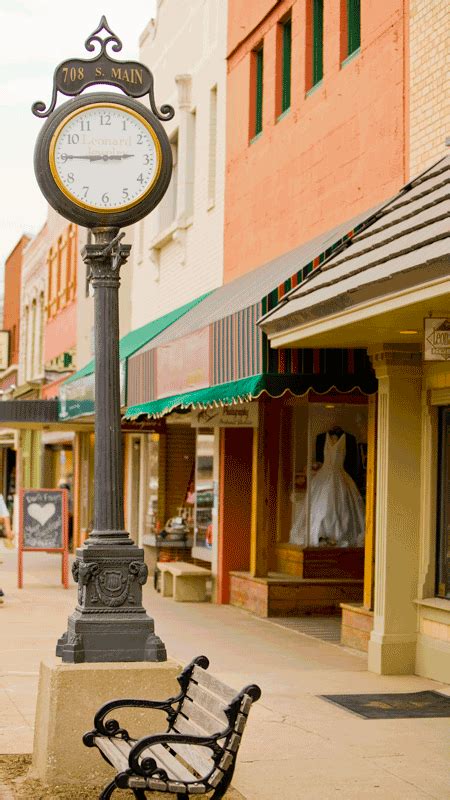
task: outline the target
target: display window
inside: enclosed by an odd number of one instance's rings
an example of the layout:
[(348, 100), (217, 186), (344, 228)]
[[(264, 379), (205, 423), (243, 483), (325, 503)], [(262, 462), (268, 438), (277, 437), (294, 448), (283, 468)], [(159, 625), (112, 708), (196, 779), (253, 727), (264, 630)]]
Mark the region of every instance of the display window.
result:
[(159, 481), (159, 434), (155, 433), (147, 436), (146, 459), (146, 478), (145, 489), (146, 495), (145, 499), (144, 528), (144, 534), (156, 534), (158, 527), (158, 503)]
[(439, 484), (438, 503), (439, 501), (437, 548), (437, 581), (436, 592), (439, 597), (450, 598), (450, 407), (440, 408), (440, 446), (439, 469)]
[(212, 547), (212, 539), (214, 496), (213, 470), (214, 462), (214, 431), (210, 429), (199, 429), (197, 435), (195, 481), (194, 506), (194, 546), (204, 548), (209, 551)]
[(367, 440), (367, 405), (356, 403), (309, 403), (296, 406), (293, 411), (294, 434), (293, 443), (291, 506), (291, 524), (288, 542), (303, 547), (364, 547)]

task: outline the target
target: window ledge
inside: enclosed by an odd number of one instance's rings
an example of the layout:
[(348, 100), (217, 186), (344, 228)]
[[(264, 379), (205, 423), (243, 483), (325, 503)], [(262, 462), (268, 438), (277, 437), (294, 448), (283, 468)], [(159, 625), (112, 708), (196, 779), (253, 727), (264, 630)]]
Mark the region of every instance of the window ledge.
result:
[(323, 86), (323, 79), (320, 79), (322, 80), (316, 82), (305, 94), (305, 97), (308, 97), (313, 94)]
[(429, 598), (419, 599), (414, 600), (415, 604), (422, 606), (433, 608), (441, 609), (445, 611), (450, 611), (450, 599), (447, 599), (438, 597)]
[(157, 234), (153, 239), (150, 246), (155, 249), (159, 250), (167, 244), (174, 238), (174, 234), (178, 227), (178, 223), (176, 220), (168, 226)]
[(290, 105), (289, 107), (279, 114), (276, 120), (277, 123), (284, 119), (290, 112), (291, 108)]
[(207, 211), (210, 211), (215, 208), (216, 203), (215, 199), (210, 198), (208, 201), (207, 206)]
[(344, 59), (341, 63), (341, 69), (345, 66), (355, 58), (360, 55), (361, 49), (360, 47), (359, 47)]
[(262, 137), (263, 131), (261, 131), (251, 138), (249, 142), (249, 145), (251, 145), (257, 141)]

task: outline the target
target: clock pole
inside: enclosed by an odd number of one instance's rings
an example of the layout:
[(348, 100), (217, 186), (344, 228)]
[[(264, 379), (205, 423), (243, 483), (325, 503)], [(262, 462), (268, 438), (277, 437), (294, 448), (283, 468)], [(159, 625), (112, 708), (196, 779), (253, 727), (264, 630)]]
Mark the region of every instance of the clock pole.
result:
[[(124, 528), (119, 347), (119, 304), (120, 268), (127, 260), (132, 246), (120, 243), (125, 234), (119, 230), (144, 218), (159, 204), (169, 185), (172, 173), (172, 152), (168, 137), (161, 123), (172, 119), (175, 110), (167, 104), (158, 108), (155, 101), (153, 75), (143, 63), (117, 60), (109, 53), (121, 51), (122, 45), (103, 16), (99, 25), (85, 42), (88, 53), (98, 52), (91, 58), (65, 60), (55, 70), (50, 105), (38, 100), (31, 108), (36, 117), (47, 118), (36, 143), (34, 162), (37, 181), (47, 201), (62, 216), (91, 230), (93, 240), (84, 247), (82, 254), (95, 295), (95, 460), (94, 529), (82, 547), (77, 550), (72, 572), (78, 587), (78, 604), (68, 620), (67, 629), (57, 642), (56, 654), (66, 663), (103, 662), (166, 661), (166, 650), (142, 604), (142, 588), (148, 576), (143, 549), (136, 546)], [(118, 196), (114, 168), (121, 160), (132, 157), (132, 153), (112, 154), (106, 136), (103, 149), (98, 155), (98, 143), (83, 142), (83, 152), (77, 152), (81, 132), (90, 130), (96, 118), (85, 116), (99, 108), (103, 109), (107, 126), (111, 124), (112, 109), (122, 115), (124, 130), (128, 120), (133, 119), (135, 144), (142, 146), (143, 165), (151, 163), (152, 153), (155, 159), (155, 173), (147, 188), (133, 197), (131, 190), (132, 169), (123, 172)], [(68, 174), (65, 166), (68, 159), (78, 159), (85, 164), (85, 186), (75, 189), (74, 167)], [(98, 84), (106, 84), (120, 89), (126, 97), (114, 93), (100, 92), (81, 97), (85, 89)], [(58, 93), (74, 98), (57, 108)], [(106, 162), (100, 176), (95, 170), (99, 160)], [(136, 98), (148, 98), (149, 108)], [(144, 183), (144, 170), (135, 180)], [(81, 127), (67, 129), (74, 121)], [(63, 142), (64, 153), (58, 149), (58, 142)]]
[(68, 628), (58, 642), (56, 652), (65, 663), (125, 661), (166, 661), (166, 647), (154, 632), (154, 623), (142, 607), (142, 587), (149, 576), (142, 549), (135, 545), (124, 528), (120, 400), (119, 323), (119, 304), (120, 268), (127, 260), (132, 246), (119, 243), (123, 236), (116, 227), (106, 226), (92, 229), (94, 242), (85, 246), (82, 253), (95, 294), (95, 470), (94, 529), (82, 548), (78, 549), (73, 574), (78, 583), (78, 605), (68, 621)]

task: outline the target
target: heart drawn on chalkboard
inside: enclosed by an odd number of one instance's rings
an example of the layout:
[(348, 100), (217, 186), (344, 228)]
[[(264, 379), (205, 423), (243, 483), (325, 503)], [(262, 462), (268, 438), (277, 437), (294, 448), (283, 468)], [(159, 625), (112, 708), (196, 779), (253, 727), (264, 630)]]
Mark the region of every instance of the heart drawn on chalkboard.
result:
[(46, 522), (54, 515), (56, 511), (56, 507), (54, 503), (48, 503), (44, 505), (40, 505), (36, 503), (33, 503), (28, 506), (28, 512), (29, 516), (33, 518), (39, 522), (42, 527)]

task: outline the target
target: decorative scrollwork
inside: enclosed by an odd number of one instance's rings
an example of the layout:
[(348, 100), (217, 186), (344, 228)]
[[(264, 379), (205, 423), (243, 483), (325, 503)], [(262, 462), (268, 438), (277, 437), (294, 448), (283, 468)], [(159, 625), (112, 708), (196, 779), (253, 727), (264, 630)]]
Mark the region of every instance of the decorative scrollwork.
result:
[(153, 74), (143, 63), (135, 61), (120, 61), (109, 55), (108, 48), (116, 53), (122, 49), (122, 42), (109, 26), (105, 16), (102, 16), (99, 25), (86, 40), (85, 47), (89, 53), (99, 50), (92, 59), (75, 58), (69, 59), (59, 64), (54, 73), (52, 95), (48, 108), (43, 101), (36, 101), (32, 107), (33, 114), (40, 118), (48, 117), (56, 107), (58, 92), (67, 96), (79, 96), (87, 87), (104, 84), (115, 86), (131, 97), (143, 97), (148, 94), (150, 107), (154, 115), (161, 121), (167, 121), (173, 118), (175, 112), (171, 105), (165, 104), (158, 109), (155, 100)]
[[(109, 26), (105, 16), (103, 15), (97, 28), (93, 32), (85, 41), (85, 49), (90, 52), (95, 51), (96, 47), (95, 43), (99, 44), (101, 49), (99, 54), (106, 54), (106, 49), (109, 44), (112, 44), (111, 49), (115, 52), (120, 52), (122, 49), (122, 42)], [(100, 36), (102, 31), (106, 31), (108, 35), (105, 37)]]

